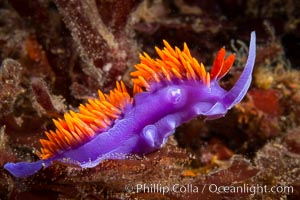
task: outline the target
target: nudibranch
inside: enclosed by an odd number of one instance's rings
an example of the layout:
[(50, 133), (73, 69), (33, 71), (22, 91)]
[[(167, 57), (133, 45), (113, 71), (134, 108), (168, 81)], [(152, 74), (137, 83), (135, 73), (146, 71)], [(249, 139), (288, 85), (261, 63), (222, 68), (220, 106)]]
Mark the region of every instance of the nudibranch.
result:
[(3, 167), (16, 177), (26, 177), (35, 173), (43, 167), (47, 167), (54, 161), (77, 165), (83, 168), (92, 168), (107, 159), (126, 159), (128, 155), (133, 154), (143, 155), (158, 149), (164, 145), (170, 135), (174, 133), (176, 127), (200, 115), (204, 116), (208, 119), (214, 119), (224, 116), (231, 108), (242, 100), (250, 86), (255, 59), (256, 39), (255, 32), (251, 32), (249, 53), (245, 67), (235, 85), (228, 91), (224, 90), (217, 82), (228, 72), (234, 61), (234, 55), (229, 55), (225, 60), (225, 49), (221, 48), (216, 57), (210, 73), (206, 71), (203, 64), (198, 62), (191, 54), (185, 42), (182, 52), (178, 47), (173, 48), (164, 40), (164, 49), (155, 48), (159, 58), (153, 59), (146, 53), (140, 55), (141, 63), (135, 65), (136, 71), (131, 72), (134, 97), (130, 96), (123, 82), (116, 82), (116, 88), (108, 94), (104, 94), (99, 90), (99, 98), (90, 100), (84, 105), (80, 105), (78, 112), (71, 111), (65, 114), (63, 119), (53, 120), (57, 130), (45, 132), (47, 139), (40, 139), (42, 147), (39, 154), (40, 160), (33, 162), (8, 163)]

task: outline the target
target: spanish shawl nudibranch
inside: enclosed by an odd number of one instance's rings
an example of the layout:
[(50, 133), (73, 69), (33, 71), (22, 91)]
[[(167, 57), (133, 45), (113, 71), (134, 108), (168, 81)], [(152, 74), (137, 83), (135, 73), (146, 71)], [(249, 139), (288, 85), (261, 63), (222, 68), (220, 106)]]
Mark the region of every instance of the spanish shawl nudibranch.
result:
[(130, 154), (144, 154), (156, 150), (166, 143), (169, 136), (174, 133), (175, 128), (199, 115), (205, 116), (209, 119), (214, 119), (224, 116), (227, 111), (242, 100), (250, 86), (255, 59), (256, 39), (255, 32), (252, 31), (248, 58), (246, 65), (238, 80), (230, 91), (226, 91), (217, 83), (230, 69), (234, 61), (234, 55), (230, 55), (225, 59), (225, 49), (221, 48), (217, 55), (210, 73), (206, 72), (203, 64), (192, 57), (186, 43), (182, 52), (178, 47), (173, 48), (164, 40), (165, 49), (155, 48), (161, 59), (152, 59), (146, 53), (140, 55), (141, 63), (135, 66), (137, 71), (132, 72), (134, 87), (134, 98), (130, 97), (123, 82), (117, 82), (116, 88), (108, 94), (104, 94), (99, 90), (99, 99), (89, 100), (87, 104), (79, 106), (79, 113), (71, 111), (65, 114), (63, 119), (53, 120), (56, 127), (56, 131), (50, 131), (45, 133), (48, 139), (40, 139), (42, 147), (39, 154), (40, 160), (32, 163), (27, 162), (11, 163), (5, 164), (4, 168), (17, 177), (24, 177), (34, 174), (43, 167), (47, 167), (54, 161), (73, 164), (86, 168), (90, 168), (95, 166), (105, 159), (125, 159)]

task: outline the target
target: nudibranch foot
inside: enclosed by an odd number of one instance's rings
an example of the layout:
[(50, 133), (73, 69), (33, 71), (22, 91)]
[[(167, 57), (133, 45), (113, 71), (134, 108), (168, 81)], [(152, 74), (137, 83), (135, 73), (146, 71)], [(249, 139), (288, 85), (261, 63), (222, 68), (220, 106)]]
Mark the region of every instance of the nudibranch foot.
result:
[(63, 119), (53, 120), (57, 130), (46, 132), (47, 139), (41, 139), (42, 148), (39, 161), (31, 163), (24, 162), (16, 163), (8, 163), (3, 167), (16, 177), (26, 177), (49, 165), (54, 161), (77, 165), (83, 168), (94, 167), (104, 160), (109, 159), (126, 159), (127, 155), (137, 154), (142, 155), (160, 148), (165, 144), (169, 136), (175, 132), (176, 127), (200, 115), (210, 120), (224, 116), (228, 110), (241, 101), (245, 95), (251, 83), (255, 57), (255, 32), (251, 32), (249, 55), (244, 70), (235, 84), (228, 92), (219, 85), (219, 80), (226, 75), (233, 64), (235, 55), (231, 54), (225, 59), (225, 49), (221, 48), (214, 62), (210, 73), (206, 71), (204, 65), (196, 60), (191, 54), (185, 43), (182, 51), (178, 48), (173, 48), (164, 40), (164, 49), (155, 48), (159, 58), (153, 59), (146, 53), (140, 55), (141, 62), (135, 66), (137, 70), (131, 73), (134, 93), (134, 97), (130, 97), (123, 82), (117, 82), (116, 88), (108, 94), (103, 94), (100, 90), (98, 99), (90, 100), (84, 105), (80, 105), (78, 114), (72, 111), (65, 114)]

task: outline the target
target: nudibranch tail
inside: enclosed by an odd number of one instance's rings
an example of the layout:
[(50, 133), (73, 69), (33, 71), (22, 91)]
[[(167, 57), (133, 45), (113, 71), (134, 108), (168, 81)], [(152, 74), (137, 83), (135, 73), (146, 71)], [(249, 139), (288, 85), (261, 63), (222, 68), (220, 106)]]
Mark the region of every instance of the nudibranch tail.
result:
[(132, 99), (128, 93), (125, 86), (123, 82), (117, 82), (115, 89), (111, 91), (109, 95), (103, 94), (100, 90), (98, 91), (99, 99), (89, 100), (86, 105), (80, 105), (78, 114), (72, 111), (64, 115), (64, 120), (60, 119), (53, 121), (56, 127), (56, 131), (46, 131), (45, 133), (48, 139), (41, 139), (40, 141), (42, 145), (41, 152), (38, 156), (42, 159), (46, 159), (52, 157), (61, 153), (69, 149), (75, 148), (92, 139), (96, 135), (106, 131), (121, 114), (124, 109), (127, 105), (132, 103)]
[(43, 167), (48, 167), (51, 163), (52, 160), (40, 160), (31, 163), (27, 162), (9, 163), (5, 164), (4, 168), (10, 172), (10, 173), (16, 177), (23, 178), (33, 174), (40, 170)]

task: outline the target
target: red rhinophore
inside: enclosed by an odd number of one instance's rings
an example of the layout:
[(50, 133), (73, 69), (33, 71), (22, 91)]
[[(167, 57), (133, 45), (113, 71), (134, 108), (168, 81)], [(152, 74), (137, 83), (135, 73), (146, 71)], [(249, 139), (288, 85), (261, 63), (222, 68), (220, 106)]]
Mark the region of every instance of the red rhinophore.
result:
[(228, 72), (232, 66), (234, 62), (235, 57), (234, 54), (229, 55), (226, 59), (227, 60), (223, 60), (225, 59), (225, 52), (226, 54), (225, 48), (221, 48), (217, 54), (217, 55), (215, 60), (210, 74), (212, 80), (213, 79), (218, 79), (218, 80), (225, 76)]

